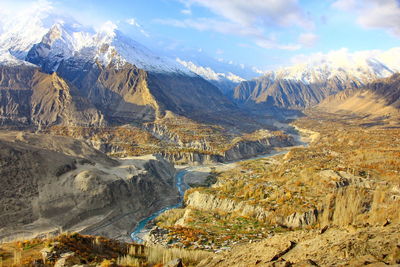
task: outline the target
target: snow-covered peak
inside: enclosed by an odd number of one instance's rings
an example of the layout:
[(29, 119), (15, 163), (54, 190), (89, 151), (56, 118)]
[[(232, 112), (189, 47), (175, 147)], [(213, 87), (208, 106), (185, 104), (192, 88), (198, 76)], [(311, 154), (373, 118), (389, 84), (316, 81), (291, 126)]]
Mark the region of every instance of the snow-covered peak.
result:
[(376, 50), (370, 51), (362, 51), (353, 53), (349, 53), (347, 49), (343, 49), (325, 54), (320, 53), (310, 56), (300, 56), (295, 59), (296, 64), (292, 66), (279, 69), (273, 72), (266, 75), (271, 78), (272, 76), (276, 79), (282, 79), (299, 81), (306, 84), (315, 83), (332, 79), (338, 79), (343, 81), (350, 80), (357, 80), (361, 82), (368, 82), (378, 78), (388, 77), (394, 73), (400, 71), (400, 60), (398, 59), (400, 54), (400, 48), (395, 48), (386, 52)]
[(49, 2), (45, 1), (38, 1), (38, 2), (30, 5), (25, 9), (18, 12), (9, 13), (3, 12), (0, 21), (0, 48), (9, 51), (11, 54), (19, 59), (23, 60), (33, 45), (39, 43), (52, 26), (58, 23), (62, 24), (67, 23), (71, 24), (76, 23), (73, 19), (53, 13), (53, 8)]
[(230, 81), (235, 83), (239, 83), (245, 80), (237, 75), (234, 74), (230, 72), (224, 73), (219, 73), (215, 72), (212, 68), (208, 67), (199, 66), (194, 63), (191, 61), (186, 61), (179, 58), (177, 58), (176, 61), (191, 71), (208, 80), (217, 81), (229, 80)]
[(0, 19), (0, 49), (7, 51), (13, 56), (20, 60), (28, 59), (36, 64), (46, 59), (52, 62), (50, 71), (55, 71), (61, 61), (72, 57), (99, 62), (106, 66), (112, 63), (116, 67), (121, 67), (128, 63), (132, 64), (140, 68), (150, 71), (158, 72), (177, 73), (188, 75), (194, 75), (191, 71), (171, 59), (158, 56), (143, 46), (126, 36), (118, 30), (116, 25), (111, 22), (107, 22), (96, 30), (82, 26), (73, 19), (51, 14), (51, 10), (46, 9), (39, 12), (34, 12), (20, 16), (18, 16)]
[(108, 30), (99, 31), (94, 37), (93, 47), (96, 47), (97, 51), (95, 58), (97, 59), (105, 65), (112, 63), (117, 67), (122, 66), (126, 63), (130, 63), (142, 69), (155, 72), (179, 73), (187, 75), (194, 75), (191, 71), (169, 58), (159, 56), (155, 54), (150, 50), (144, 46), (128, 37), (118, 30), (109, 28)]

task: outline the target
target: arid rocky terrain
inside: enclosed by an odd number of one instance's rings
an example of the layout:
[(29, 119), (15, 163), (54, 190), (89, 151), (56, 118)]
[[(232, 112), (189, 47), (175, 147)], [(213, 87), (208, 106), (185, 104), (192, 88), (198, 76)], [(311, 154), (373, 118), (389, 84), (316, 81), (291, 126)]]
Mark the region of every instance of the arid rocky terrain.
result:
[[(136, 267), (233, 266), (400, 266), (400, 77), (399, 48), (350, 54), (346, 49), (326, 56), (319, 54), (292, 66), (264, 72), (253, 67), (251, 72), (260, 76), (245, 79), (229, 71), (216, 72), (211, 68), (148, 48), (135, 40), (110, 21), (101, 27), (83, 26), (72, 18), (45, 10), (21, 17), (8, 18), (0, 5), (0, 266), (132, 266)], [(180, 15), (192, 15), (191, 7), (214, 1), (189, 1)], [(217, 63), (245, 71), (247, 66), (220, 58)], [(136, 27), (142, 35), (145, 29), (132, 18), (118, 23)], [(280, 46), (274, 43), (276, 36), (272, 34), (268, 40), (257, 40), (270, 48)], [(295, 51), (308, 45), (285, 45), (285, 50)], [(299, 35), (299, 43), (303, 37), (319, 39), (310, 32)], [(298, 17), (295, 6), (288, 17)], [(175, 21), (179, 28), (188, 27)], [(180, 5), (186, 1), (170, 1)], [(217, 50), (219, 56), (225, 53)]]
[(137, 220), (148, 213), (165, 205), (177, 203), (177, 193), (174, 183), (175, 170), (172, 164), (164, 160), (153, 157), (143, 157), (120, 160), (112, 159), (83, 142), (71, 138), (16, 132), (2, 132), (0, 137), (1, 147), (1, 177), (3, 183), (1, 189), (1, 203), (0, 236), (1, 240), (12, 240), (18, 238), (29, 238), (41, 235), (61, 233), (67, 231), (77, 231), (85, 233), (104, 235), (129, 241), (129, 231)]
[[(202, 266), (284, 266), (333, 266), (342, 265), (359, 266), (371, 263), (398, 264), (399, 213), (398, 152), (398, 129), (393, 126), (394, 121), (390, 124), (363, 117), (325, 113), (319, 110), (310, 110), (306, 117), (293, 122), (308, 138), (309, 146), (293, 148), (286, 154), (236, 163), (235, 167), (224, 169), (217, 167), (207, 169), (209, 178), (214, 177), (212, 186), (205, 184), (185, 192), (185, 209), (170, 210), (156, 219), (156, 225), (149, 235), (149, 241), (169, 247), (184, 247), (226, 253), (204, 261)], [(204, 174), (196, 176), (200, 185), (208, 175)], [(188, 179), (195, 184), (195, 176)]]

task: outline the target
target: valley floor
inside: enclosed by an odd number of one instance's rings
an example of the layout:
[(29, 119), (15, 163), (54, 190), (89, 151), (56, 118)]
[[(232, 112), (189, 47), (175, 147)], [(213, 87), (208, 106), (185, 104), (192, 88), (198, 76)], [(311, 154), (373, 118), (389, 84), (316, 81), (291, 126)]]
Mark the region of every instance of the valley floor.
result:
[[(293, 263), (308, 259), (324, 266), (349, 264), (353, 265), (355, 258), (366, 259), (364, 263), (371, 262), (395, 263), (400, 261), (397, 241), (400, 237), (400, 215), (399, 211), (400, 203), (399, 147), (400, 131), (395, 121), (384, 121), (374, 118), (324, 113), (318, 110), (310, 110), (306, 117), (297, 120), (293, 123), (302, 133), (308, 136), (310, 145), (306, 147), (296, 147), (286, 154), (267, 159), (258, 159), (241, 162), (228, 169), (215, 169), (199, 168), (204, 172), (195, 173), (188, 177), (192, 184), (196, 178), (206, 178), (205, 172), (211, 170), (211, 176), (215, 178), (216, 183), (210, 186), (199, 181), (199, 187), (188, 190), (185, 196), (185, 208), (169, 211), (156, 219), (156, 227), (150, 232), (149, 241), (169, 247), (179, 247), (201, 249), (220, 252), (231, 251), (209, 262), (210, 266), (236, 266), (231, 264), (250, 258), (256, 259), (238, 266), (252, 266), (258, 263), (272, 261), (261, 255), (269, 250), (269, 239), (279, 240), (288, 238), (287, 242), (282, 242), (283, 252), (292, 242), (297, 243), (309, 239), (316, 243), (321, 242), (320, 232), (327, 230), (334, 235), (331, 239), (341, 238), (341, 242), (324, 244), (325, 248), (310, 248), (315, 256), (284, 258)], [(250, 251), (240, 255), (240, 251), (246, 251), (249, 242), (261, 241), (265, 243), (265, 248), (260, 250), (259, 259), (252, 258)], [(323, 254), (328, 248), (330, 244), (336, 249), (332, 257), (324, 259)], [(338, 246), (345, 241), (353, 242), (357, 251)], [(363, 241), (373, 240), (374, 236), (382, 237), (382, 243), (371, 242), (364, 246)], [(308, 241), (299, 247), (306, 251)], [(375, 251), (373, 257), (368, 253)], [(360, 240), (358, 235), (365, 236)], [(361, 259), (357, 264), (362, 265)], [(253, 250), (250, 245), (248, 251)], [(298, 239), (293, 237), (302, 236)]]
[[(75, 252), (73, 259), (95, 264), (105, 261), (122, 266), (151, 266), (156, 263), (165, 263), (174, 258), (182, 258), (185, 266), (361, 266), (368, 265), (375, 266), (400, 264), (400, 179), (400, 128), (398, 122), (350, 115), (334, 115), (317, 110), (309, 110), (305, 117), (295, 120), (293, 124), (305, 139), (299, 140), (310, 144), (291, 148), (289, 152), (266, 158), (262, 157), (228, 164), (214, 164), (203, 166), (182, 166), (190, 169), (184, 181), (193, 188), (186, 191), (183, 208), (169, 210), (156, 218), (147, 238), (146, 253), (130, 253), (101, 254), (88, 260), (87, 256), (81, 254), (82, 248), (68, 248), (64, 252)], [(35, 241), (42, 245), (22, 245), (22, 254), (15, 244), (4, 244), (0, 246), (0, 252), (7, 261), (33, 250), (32, 254), (50, 246), (42, 241)], [(131, 159), (127, 159), (116, 167), (116, 174), (124, 176)], [(161, 250), (161, 258), (150, 260), (150, 251)], [(88, 246), (85, 252), (96, 256), (95, 247)], [(88, 166), (84, 170), (79, 167), (74, 172), (90, 171), (94, 167)], [(80, 244), (84, 238), (74, 236), (75, 243)], [(127, 257), (130, 263), (122, 264), (122, 257)], [(53, 262), (63, 258), (59, 252)]]

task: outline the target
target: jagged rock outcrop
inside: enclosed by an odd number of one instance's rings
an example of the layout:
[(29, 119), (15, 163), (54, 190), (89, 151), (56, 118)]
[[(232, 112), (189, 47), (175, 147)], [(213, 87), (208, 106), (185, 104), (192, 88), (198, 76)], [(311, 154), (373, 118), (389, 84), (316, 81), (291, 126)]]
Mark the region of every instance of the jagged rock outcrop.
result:
[(185, 204), (190, 208), (194, 208), (202, 210), (221, 211), (229, 213), (235, 213), (242, 216), (249, 216), (257, 219), (261, 221), (266, 221), (269, 216), (270, 216), (270, 212), (267, 211), (260, 206), (247, 204), (246, 202), (240, 201), (236, 201), (232, 199), (226, 198), (221, 198), (217, 196), (211, 194), (203, 193), (196, 191), (186, 196)]
[(166, 125), (161, 124), (157, 123), (150, 123), (152, 124), (147, 124), (145, 125), (145, 129), (158, 139), (161, 140), (165, 141), (168, 143), (174, 144), (176, 145), (183, 146), (184, 144), (181, 140), (179, 136), (176, 134), (171, 132)]
[(102, 235), (122, 239), (129, 240), (129, 231), (137, 221), (164, 206), (178, 203), (178, 194), (174, 182), (175, 169), (170, 163), (160, 158), (147, 158), (116, 161), (109, 158), (105, 155), (82, 142), (70, 138), (13, 132), (6, 134), (2, 133), (0, 140), (0, 175), (3, 185), (0, 189), (0, 239), (4, 240), (19, 237), (31, 237), (43, 233), (65, 231), (77, 231), (85, 233)]
[(194, 143), (194, 142), (183, 144), (191, 150), (200, 149), (200, 151), (186, 151), (162, 152), (162, 156), (168, 159), (168, 160), (177, 164), (205, 164), (226, 162), (249, 158), (270, 152), (273, 148), (286, 147), (294, 145), (294, 141), (292, 137), (288, 136), (284, 138), (280, 136), (268, 135), (268, 137), (261, 138), (257, 140), (243, 140), (234, 142), (232, 146), (225, 151), (218, 153), (213, 152), (213, 148), (204, 143), (200, 142)]
[(282, 223), (282, 225), (292, 228), (302, 228), (306, 226), (310, 226), (315, 225), (318, 221), (318, 217), (319, 213), (318, 209), (312, 209), (312, 210), (302, 213), (296, 212), (286, 217)]
[[(164, 141), (170, 144), (191, 149), (206, 151), (213, 151), (213, 147), (205, 140), (187, 140), (185, 143), (182, 139), (178, 134), (171, 132), (169, 128), (165, 125), (161, 123), (149, 123), (144, 125), (144, 128), (149, 132), (155, 137), (160, 140)], [(176, 116), (169, 112), (166, 116)], [(183, 124), (180, 126), (184, 128), (186, 126)]]
[[(232, 214), (236, 214), (240, 216), (248, 216), (256, 219), (262, 222), (268, 222), (275, 221), (284, 226), (291, 228), (301, 228), (314, 225), (318, 222), (319, 211), (316, 208), (306, 212), (296, 212), (286, 217), (282, 217), (277, 214), (267, 210), (257, 205), (251, 205), (243, 201), (235, 200), (227, 198), (223, 198), (210, 194), (196, 191), (186, 196), (185, 204), (188, 205), (186, 209), (190, 210), (192, 208), (203, 210), (217, 211), (221, 211)], [(184, 225), (184, 216), (179, 222)], [(275, 216), (279, 216), (276, 218), (271, 218)]]
[(257, 140), (243, 140), (235, 143), (232, 147), (225, 151), (223, 157), (224, 161), (232, 161), (236, 160), (249, 158), (258, 155), (267, 153), (271, 151), (274, 147), (278, 148), (279, 147), (286, 147), (294, 145), (294, 141), (291, 136), (287, 136), (283, 138), (281, 136), (277, 136), (270, 134), (267, 135), (269, 136), (261, 138)]
[(172, 152), (164, 151), (166, 152), (161, 152), (160, 155), (165, 158), (169, 161), (179, 165), (180, 164), (189, 164), (194, 165), (209, 164), (221, 162), (224, 162), (224, 157), (220, 155), (207, 153), (196, 152), (176, 151)]

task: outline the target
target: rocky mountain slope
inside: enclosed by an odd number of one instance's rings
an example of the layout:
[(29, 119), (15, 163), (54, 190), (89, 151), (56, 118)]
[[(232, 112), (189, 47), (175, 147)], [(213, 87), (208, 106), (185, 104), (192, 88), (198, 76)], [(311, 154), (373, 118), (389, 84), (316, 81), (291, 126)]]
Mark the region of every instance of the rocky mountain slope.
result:
[(400, 113), (399, 112), (400, 104), (399, 100), (400, 94), (400, 74), (396, 74), (386, 79), (381, 79), (355, 90), (350, 90), (342, 92), (327, 98), (318, 105), (319, 108), (333, 112), (341, 112), (339, 111), (362, 115), (398, 117)]
[[(26, 65), (39, 67), (43, 77), (47, 74), (52, 74), (63, 80), (64, 87), (69, 87), (75, 97), (69, 97), (70, 104), (64, 103), (66, 101), (60, 96), (58, 105), (87, 106), (89, 110), (83, 112), (87, 119), (83, 120), (78, 114), (58, 115), (69, 119), (50, 119), (39, 121), (24, 114), (18, 114), (19, 110), (15, 108), (12, 115), (9, 111), (3, 112), (4, 120), (11, 124), (11, 116), (27, 117), (26, 121), (35, 127), (57, 124), (66, 125), (77, 125), (81, 119), (83, 125), (87, 124), (96, 125), (150, 122), (165, 115), (166, 110), (198, 121), (234, 125), (246, 124), (247, 120), (243, 119), (244, 114), (213, 85), (175, 61), (157, 55), (117, 30), (115, 25), (109, 22), (97, 30), (87, 28), (72, 20), (45, 13), (18, 21), (14, 27), (6, 27), (0, 38), (2, 68), (7, 70), (2, 72), (2, 83), (3, 97), (13, 90), (16, 85), (7, 81), (14, 79), (12, 73)], [(29, 103), (32, 99), (27, 97), (19, 99), (19, 105), (36, 107), (36, 103)], [(41, 105), (42, 116), (53, 117), (51, 107)], [(38, 79), (38, 75), (33, 76), (34, 72), (29, 72), (24, 74), (28, 80)], [(57, 98), (56, 89), (49, 92), (49, 98)], [(26, 83), (24, 88), (36, 91), (31, 84)], [(10, 107), (2, 106), (4, 111)], [(6, 98), (0, 102), (7, 103)], [(25, 31), (32, 31), (29, 35)]]
[(41, 72), (39, 68), (32, 65), (21, 65), (17, 66), (0, 66), (0, 124), (4, 126), (22, 127), (39, 126), (49, 126), (57, 124), (63, 124), (87, 126), (100, 126), (105, 124), (102, 113), (97, 110), (96, 107), (85, 98), (81, 96), (77, 89), (66, 82), (55, 73), (49, 74)]
[(41, 234), (50, 233), (58, 233), (62, 231), (76, 231), (102, 235), (126, 240), (130, 240), (129, 233), (137, 221), (164, 206), (177, 203), (178, 194), (175, 187), (174, 180), (175, 170), (173, 166), (165, 160), (152, 157), (121, 160), (114, 160), (83, 142), (68, 138), (18, 132), (2, 132), (0, 138), (0, 162), (1, 166), (0, 175), (2, 182), (0, 202), (0, 240), (34, 237)]
[[(132, 156), (147, 153), (160, 153), (174, 162), (187, 163), (196, 163), (210, 161), (221, 161), (220, 156), (226, 147), (234, 143), (234, 139), (261, 128), (273, 128), (252, 118), (224, 95), (212, 84), (175, 61), (159, 56), (123, 34), (110, 21), (97, 30), (82, 26), (74, 20), (47, 13), (40, 13), (3, 26), (3, 31), (0, 37), (0, 123), (3, 128), (38, 130), (45, 133), (63, 135), (86, 140), (105, 153), (116, 156)], [(272, 146), (259, 143), (257, 149), (243, 153), (236, 153), (235, 159), (242, 154), (247, 157), (261, 151), (268, 151)], [(170, 133), (186, 127), (191, 129), (178, 134), (174, 133), (174, 138), (188, 139), (179, 143), (171, 140)], [(169, 123), (169, 118), (178, 118), (176, 123)], [(206, 149), (197, 143), (205, 144)]]
[(250, 81), (244, 81), (235, 88), (233, 98), (239, 103), (247, 106), (251, 108), (264, 108), (274, 106), (286, 108), (300, 108), (309, 107), (317, 104), (325, 98), (329, 96), (348, 89), (358, 88), (378, 78), (387, 77), (399, 71), (400, 71), (400, 63), (392, 58), (398, 58), (400, 52), (400, 48), (395, 48), (383, 53), (374, 55), (368, 52), (351, 54), (344, 50), (335, 52), (310, 59), (304, 59), (304, 63), (270, 72), (263, 76)]

